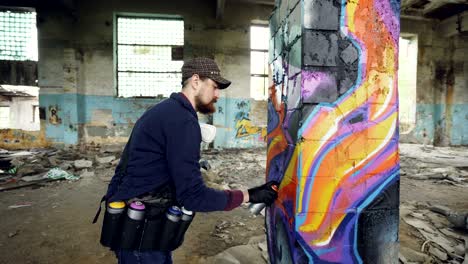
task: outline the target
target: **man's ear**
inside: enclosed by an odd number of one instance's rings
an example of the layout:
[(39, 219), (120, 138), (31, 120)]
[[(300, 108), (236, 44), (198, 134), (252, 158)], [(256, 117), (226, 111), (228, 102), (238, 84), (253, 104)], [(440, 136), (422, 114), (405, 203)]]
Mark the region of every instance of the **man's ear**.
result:
[(198, 91), (200, 86), (200, 82), (201, 80), (199, 75), (197, 74), (193, 74), (191, 78), (191, 80), (192, 88), (196, 91)]

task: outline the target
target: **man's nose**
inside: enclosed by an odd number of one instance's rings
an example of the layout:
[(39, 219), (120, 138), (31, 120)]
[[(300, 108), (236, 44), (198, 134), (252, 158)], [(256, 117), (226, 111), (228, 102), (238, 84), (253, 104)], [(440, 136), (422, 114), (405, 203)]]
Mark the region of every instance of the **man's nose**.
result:
[(220, 93), (219, 89), (215, 89), (214, 92), (214, 96), (217, 100), (219, 98), (220, 94)]

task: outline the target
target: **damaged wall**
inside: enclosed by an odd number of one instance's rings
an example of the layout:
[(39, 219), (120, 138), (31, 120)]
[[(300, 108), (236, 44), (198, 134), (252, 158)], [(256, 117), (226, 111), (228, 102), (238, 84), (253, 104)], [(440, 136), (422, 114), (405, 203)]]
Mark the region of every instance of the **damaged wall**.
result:
[(46, 138), (44, 133), (45, 129), (44, 125), (41, 125), (40, 131), (29, 131), (17, 129), (0, 129), (0, 148), (13, 150), (17, 149), (40, 148), (49, 146), (50, 144)]
[(12, 97), (7, 100), (2, 100), (2, 96), (0, 96), (0, 106), (8, 106), (10, 109), (10, 118), (9, 129), (15, 129), (29, 131), (36, 131), (40, 129), (40, 125), (38, 119), (38, 109), (35, 109), (35, 106), (38, 106), (38, 102), (37, 97)]
[(35, 86), (37, 85), (37, 61), (14, 61), (0, 60), (0, 84), (16, 85)]
[(266, 218), (270, 257), (271, 263), (398, 263), (399, 184), (398, 127), (398, 104), (397, 81), (399, 26), (399, 0), (372, 1), (368, 0), (353, 1), (321, 0), (288, 1), (282, 0), (270, 19), (273, 51), (270, 58), (274, 65), (274, 75), (275, 86), (271, 88), (268, 108), (267, 163), (267, 180), (281, 180), (278, 200), (267, 211)]
[(418, 38), (418, 56), (416, 98), (416, 127), (408, 133), (402, 134), (401, 142), (433, 144), (442, 146), (453, 145), (468, 145), (468, 78), (468, 37), (460, 34), (450, 37), (443, 36), (438, 27), (441, 23), (437, 20), (402, 18), (402, 32), (416, 34)]
[(84, 142), (108, 143), (126, 140), (135, 122), (146, 109), (159, 102), (161, 99), (143, 98), (117, 98), (114, 86), (113, 47), (113, 12), (128, 12), (182, 15), (185, 24), (184, 59), (199, 56), (212, 57), (217, 61), (222, 71), (233, 83), (229, 89), (222, 91), (218, 105), (220, 110), (210, 119), (218, 128), (219, 133), (215, 143), (215, 147), (247, 147), (264, 145), (266, 118), (265, 111), (253, 111), (261, 103), (250, 99), (250, 61), (249, 30), (252, 20), (267, 20), (272, 7), (242, 3), (226, 2), (224, 19), (218, 22), (215, 18), (215, 3), (203, 1), (143, 1), (136, 3), (129, 1), (77, 1), (76, 11), (69, 15), (58, 11), (38, 10), (39, 22), (39, 84), (41, 88), (40, 105), (46, 109), (46, 137), (56, 143), (74, 144)]

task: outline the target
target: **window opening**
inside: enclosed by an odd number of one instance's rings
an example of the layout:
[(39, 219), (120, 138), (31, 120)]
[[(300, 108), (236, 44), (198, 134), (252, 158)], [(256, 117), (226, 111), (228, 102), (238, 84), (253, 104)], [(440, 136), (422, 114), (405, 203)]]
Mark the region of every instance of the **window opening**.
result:
[(24, 61), (28, 60), (33, 61), (38, 61), (37, 31), (36, 22), (36, 12), (30, 12), (11, 10), (6, 10), (4, 11), (0, 11), (0, 60), (11, 60)]
[(411, 35), (402, 33), (402, 35), (399, 40), (399, 65), (398, 76), (399, 98), (399, 109), (400, 133), (408, 133), (413, 129), (416, 123), (416, 94), (417, 72), (418, 40), (416, 35)]
[(124, 16), (118, 14), (117, 19), (116, 41), (117, 40), (116, 50), (117, 60), (117, 84), (118, 96), (125, 97), (147, 97), (162, 96), (167, 97), (173, 92), (180, 90), (181, 84), (181, 68), (183, 64), (183, 57), (182, 53), (184, 41), (184, 21), (180, 18), (154, 17)]
[(257, 100), (266, 100), (268, 97), (268, 81), (269, 67), (268, 62), (269, 34), (270, 34), (268, 26), (261, 26), (255, 25), (250, 27), (250, 75), (251, 97)]

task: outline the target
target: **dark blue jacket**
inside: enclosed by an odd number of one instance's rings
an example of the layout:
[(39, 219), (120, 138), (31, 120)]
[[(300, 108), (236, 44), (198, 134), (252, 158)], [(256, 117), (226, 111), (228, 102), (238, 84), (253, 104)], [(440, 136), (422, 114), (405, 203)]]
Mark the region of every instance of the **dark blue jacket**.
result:
[[(173, 93), (170, 97), (147, 110), (136, 123), (133, 129), (131, 140), (127, 143), (128, 153), (128, 160), (126, 174), (119, 185), (111, 186), (116, 183), (111, 182), (108, 192), (108, 201), (126, 200), (146, 193), (168, 183), (173, 184), (177, 201), (189, 210), (204, 212), (208, 211), (229, 210), (241, 204), (242, 198), (240, 191), (225, 191), (217, 190), (206, 187), (201, 176), (199, 161), (200, 156), (201, 133), (196, 112), (186, 97), (181, 93)], [(123, 164), (119, 164), (116, 170), (116, 176)]]

